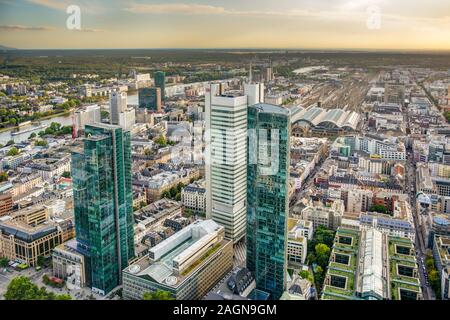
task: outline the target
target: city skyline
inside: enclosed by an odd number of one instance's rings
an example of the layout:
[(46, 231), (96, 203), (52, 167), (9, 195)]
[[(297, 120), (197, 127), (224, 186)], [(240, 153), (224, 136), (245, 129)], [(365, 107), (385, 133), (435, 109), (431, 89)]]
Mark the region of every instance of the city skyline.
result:
[[(23, 49), (164, 48), (266, 48), (311, 49), (396, 50), (450, 50), (450, 44), (446, 40), (450, 31), (450, 3), (436, 0), (431, 6), (420, 1), (398, 1), (394, 4), (384, 0), (336, 1), (296, 1), (290, 0), (276, 1), (248, 1), (241, 3), (234, 1), (137, 1), (76, 1), (26, 0), (20, 1), (1, 1), (0, 45)], [(68, 21), (74, 11), (65, 12), (71, 4), (80, 8), (80, 28), (68, 29)]]
[(450, 300), (450, 41), (450, 0), (436, 0), (430, 5), (418, 0), (246, 0), (0, 0), (0, 300), (97, 300), (121, 303), (132, 300), (176, 300), (156, 306), (172, 316), (281, 316), (289, 304), (310, 304), (297, 301), (345, 300), (349, 301)]

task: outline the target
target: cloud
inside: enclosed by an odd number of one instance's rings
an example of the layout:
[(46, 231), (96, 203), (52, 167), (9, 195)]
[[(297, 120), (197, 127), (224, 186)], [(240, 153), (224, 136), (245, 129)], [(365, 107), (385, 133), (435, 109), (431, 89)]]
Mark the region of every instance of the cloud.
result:
[(54, 29), (52, 27), (42, 26), (34, 26), (14, 25), (0, 25), (0, 30), (7, 31), (49, 31)]
[(26, 0), (29, 2), (33, 4), (34, 4), (46, 7), (53, 9), (62, 10), (66, 10), (68, 4), (64, 2), (66, 1), (50, 0)]
[(223, 14), (228, 12), (222, 7), (218, 7), (209, 5), (191, 4), (176, 3), (172, 4), (133, 4), (123, 10), (128, 11), (134, 13), (140, 13), (163, 14), (219, 14)]
[(98, 14), (106, 13), (109, 8), (98, 4), (96, 1), (92, 0), (26, 0), (30, 3), (52, 9), (66, 12), (67, 8), (72, 5), (76, 5), (80, 7), (81, 13)]
[(83, 32), (87, 32), (91, 33), (96, 32), (103, 32), (106, 30), (98, 29), (90, 28), (86, 28), (82, 27), (81, 29), (73, 29), (69, 31)]
[(380, 10), (381, 18), (403, 22), (442, 23), (446, 23), (450, 22), (449, 16), (437, 17), (429, 17), (407, 16), (385, 12), (382, 5), (386, 0), (352, 0), (347, 1), (338, 2), (335, 7), (327, 10), (302, 10), (294, 9), (283, 11), (267, 11), (226, 9), (225, 7), (208, 5), (178, 3), (166, 4), (141, 4), (133, 3), (122, 10), (133, 13), (140, 14), (172, 14), (195, 15), (220, 15), (241, 16), (270, 17), (299, 18), (350, 21), (360, 19), (367, 19), (368, 14), (366, 10), (375, 4)]

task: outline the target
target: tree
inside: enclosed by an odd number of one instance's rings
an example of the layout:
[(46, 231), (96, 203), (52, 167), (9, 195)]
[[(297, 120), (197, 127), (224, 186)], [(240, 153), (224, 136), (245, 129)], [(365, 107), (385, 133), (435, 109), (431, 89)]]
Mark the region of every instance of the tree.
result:
[(446, 117), (447, 122), (449, 122), (450, 124), (450, 112), (448, 111), (447, 110), (444, 114), (445, 119)]
[(315, 251), (318, 256), (323, 255), (328, 255), (330, 252), (330, 248), (325, 244), (317, 244), (315, 247)]
[(101, 119), (105, 119), (109, 118), (109, 112), (105, 110), (101, 110)]
[(64, 171), (61, 176), (65, 178), (71, 178), (71, 173), (68, 171)]
[[(315, 233), (315, 237), (316, 243), (321, 243), (325, 244), (329, 247), (332, 247), (335, 235), (334, 231), (329, 229), (322, 225), (320, 225), (317, 229)], [(315, 243), (313, 247), (314, 249), (315, 245)]]
[(5, 268), (8, 267), (8, 263), (9, 261), (6, 257), (2, 257), (1, 259), (0, 257), (0, 266), (1, 268)]
[(15, 156), (19, 154), (19, 150), (15, 147), (12, 147), (12, 149), (11, 147), (7, 153), (7, 156)]
[(20, 276), (11, 280), (7, 288), (7, 290), (4, 296), (6, 300), (69, 300), (68, 295), (56, 295), (52, 292), (48, 292), (44, 287), (39, 288), (36, 284), (32, 283), (28, 277), (24, 276)]
[(155, 143), (163, 147), (167, 145), (167, 141), (165, 137), (162, 135), (158, 137), (155, 141)]
[(306, 270), (303, 270), (299, 272), (300, 277), (307, 280), (311, 282), (313, 281), (313, 278), (311, 274)]
[(0, 172), (0, 182), (3, 182), (8, 180), (8, 174), (5, 172)]
[(161, 290), (157, 290), (156, 292), (150, 293), (148, 292), (144, 293), (143, 298), (143, 300), (175, 300), (172, 294), (169, 292)]
[(44, 265), (45, 261), (45, 257), (43, 255), (39, 255), (41, 256), (38, 256), (37, 260), (37, 264), (40, 268), (41, 267)]
[(370, 211), (386, 214), (388, 211), (386, 207), (384, 205), (376, 204), (377, 205), (373, 205), (370, 207)]
[(49, 143), (45, 140), (37, 140), (39, 141), (35, 141), (34, 145), (35, 143), (35, 147), (36, 146), (46, 147), (48, 144)]
[(317, 259), (317, 263), (323, 268), (325, 268), (328, 264), (328, 262), (331, 250), (330, 249), (327, 245), (323, 244), (317, 244), (315, 247), (315, 251)]

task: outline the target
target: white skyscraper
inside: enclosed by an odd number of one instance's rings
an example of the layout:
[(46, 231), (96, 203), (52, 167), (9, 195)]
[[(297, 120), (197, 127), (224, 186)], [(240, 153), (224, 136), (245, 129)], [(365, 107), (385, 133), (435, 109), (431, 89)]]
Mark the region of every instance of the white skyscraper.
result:
[(125, 92), (121, 92), (115, 91), (117, 92), (112, 92), (110, 96), (110, 123), (113, 124), (118, 125), (120, 119), (119, 114), (123, 112), (127, 109), (127, 93)]
[(220, 95), (220, 84), (211, 84), (206, 88), (205, 99), (206, 137), (207, 142), (205, 150), (207, 199), (206, 204), (206, 214), (208, 219), (212, 219), (225, 227), (225, 237), (236, 242), (245, 237), (246, 227), (246, 182), (247, 176), (246, 171), (247, 137), (247, 105), (262, 102), (264, 88), (258, 84), (245, 84), (244, 94), (237, 92), (226, 92)]

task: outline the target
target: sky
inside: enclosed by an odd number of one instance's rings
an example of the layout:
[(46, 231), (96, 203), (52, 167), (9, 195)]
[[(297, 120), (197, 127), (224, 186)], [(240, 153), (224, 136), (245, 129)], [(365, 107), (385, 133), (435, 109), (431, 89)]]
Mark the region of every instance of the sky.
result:
[[(122, 1), (106, 0), (0, 0), (0, 45), (24, 49), (82, 49), (105, 48), (285, 48), (308, 49), (371, 49), (412, 50), (450, 50), (450, 0), (228, 0), (126, 0)], [(79, 16), (72, 10), (74, 5), (79, 9)]]

